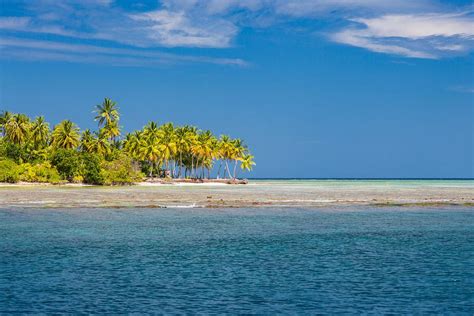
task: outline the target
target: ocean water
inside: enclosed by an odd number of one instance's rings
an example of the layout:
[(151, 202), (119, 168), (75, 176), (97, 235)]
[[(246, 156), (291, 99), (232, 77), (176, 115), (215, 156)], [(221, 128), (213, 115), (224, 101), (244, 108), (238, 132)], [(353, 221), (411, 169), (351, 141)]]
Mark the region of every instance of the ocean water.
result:
[(99, 313), (106, 314), (141, 313), (243, 313), (260, 314), (369, 313), (378, 314), (397, 313), (474, 314), (474, 209), (457, 207), (432, 209), (377, 208), (328, 210), (318, 209), (74, 209), (0, 209), (0, 314), (17, 313)]
[(392, 188), (401, 187), (408, 187), (412, 188), (425, 187), (430, 187), (449, 188), (453, 187), (468, 188), (474, 188), (474, 179), (355, 179), (304, 179), (296, 178), (294, 179), (251, 179), (250, 184), (264, 185), (295, 186), (331, 187), (371, 187), (373, 186), (378, 187), (383, 186)]

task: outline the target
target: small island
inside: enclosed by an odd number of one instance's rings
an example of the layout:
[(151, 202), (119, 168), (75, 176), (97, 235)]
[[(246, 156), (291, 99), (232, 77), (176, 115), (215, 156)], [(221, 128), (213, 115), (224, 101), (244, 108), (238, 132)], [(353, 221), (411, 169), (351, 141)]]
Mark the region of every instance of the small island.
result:
[[(255, 163), (250, 151), (241, 139), (222, 135), (218, 138), (209, 130), (201, 130), (193, 126), (176, 126), (172, 123), (166, 123), (160, 126), (152, 120), (140, 130), (122, 135), (119, 109), (117, 103), (106, 97), (103, 102), (95, 107), (98, 131), (82, 130), (70, 120), (64, 120), (51, 129), (42, 115), (32, 120), (27, 115), (3, 111), (0, 117), (0, 182), (12, 183), (25, 182), (29, 183), (111, 185), (127, 185), (146, 181), (155, 183), (170, 182), (187, 182), (246, 183), (246, 180), (238, 180), (238, 169), (250, 171)], [(210, 177), (215, 173), (215, 178)]]

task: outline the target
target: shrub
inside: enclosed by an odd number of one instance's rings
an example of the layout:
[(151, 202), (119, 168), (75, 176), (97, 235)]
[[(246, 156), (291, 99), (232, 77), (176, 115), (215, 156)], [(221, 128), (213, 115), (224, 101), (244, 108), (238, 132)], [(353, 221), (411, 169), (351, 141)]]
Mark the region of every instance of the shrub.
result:
[(17, 183), (20, 179), (20, 177), (18, 165), (13, 161), (11, 160), (0, 160), (0, 182)]
[(85, 183), (92, 184), (103, 184), (104, 180), (101, 173), (101, 166), (102, 160), (100, 156), (96, 154), (84, 153), (82, 157), (83, 163), (83, 178)]
[(2, 151), (2, 156), (7, 158), (17, 163), (19, 163), (26, 160), (27, 158), (27, 154), (25, 146), (23, 146), (15, 144), (9, 142), (5, 142), (2, 146), (1, 153)]
[(126, 155), (122, 154), (119, 158), (109, 162), (107, 161), (103, 162), (102, 167), (101, 176), (103, 180), (103, 184), (109, 185), (124, 184), (131, 184), (142, 180), (143, 176), (138, 165), (134, 163), (132, 159)]
[(84, 177), (81, 175), (75, 175), (70, 181), (70, 182), (75, 183), (83, 183), (84, 181)]
[(55, 166), (61, 177), (66, 180), (70, 181), (74, 181), (74, 178), (81, 175), (82, 167), (81, 153), (71, 149), (57, 149), (52, 155), (51, 161), (53, 166)]
[(56, 184), (60, 182), (60, 176), (56, 168), (51, 166), (52, 165), (48, 162), (41, 163), (32, 165), (28, 163), (19, 166), (20, 174), (20, 180), (30, 182), (51, 183)]

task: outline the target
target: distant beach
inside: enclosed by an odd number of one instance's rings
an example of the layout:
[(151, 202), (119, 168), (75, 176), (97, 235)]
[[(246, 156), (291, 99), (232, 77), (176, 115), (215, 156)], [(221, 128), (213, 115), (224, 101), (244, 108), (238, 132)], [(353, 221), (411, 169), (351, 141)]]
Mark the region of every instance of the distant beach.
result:
[(410, 206), (425, 207), (448, 206), (474, 206), (474, 180), (252, 180), (246, 185), (226, 185), (222, 183), (171, 183), (167, 184), (146, 182), (133, 186), (110, 187), (90, 186), (70, 184), (61, 186), (38, 184), (0, 184), (0, 207), (28, 207), (63, 208), (104, 207), (119, 208), (142, 207), (153, 208), (176, 207), (227, 208), (262, 207), (323, 207), (356, 206)]

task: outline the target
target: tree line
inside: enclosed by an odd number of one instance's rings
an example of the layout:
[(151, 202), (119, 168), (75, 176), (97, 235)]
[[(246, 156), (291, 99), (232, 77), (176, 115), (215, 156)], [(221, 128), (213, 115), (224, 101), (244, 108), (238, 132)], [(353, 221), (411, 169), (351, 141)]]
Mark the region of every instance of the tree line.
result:
[[(158, 124), (152, 120), (140, 130), (122, 135), (119, 109), (117, 103), (106, 97), (103, 102), (95, 107), (95, 119), (99, 126), (95, 132), (88, 129), (81, 132), (78, 126), (70, 120), (63, 120), (52, 128), (42, 115), (31, 120), (26, 114), (3, 111), (0, 116), (0, 164), (13, 163), (19, 166), (26, 165), (29, 169), (28, 173), (35, 173), (39, 166), (45, 169), (57, 169), (61, 179), (76, 182), (101, 182), (98, 175), (93, 179), (87, 178), (88, 168), (97, 169), (97, 175), (114, 174), (119, 168), (123, 174), (133, 174), (133, 177), (123, 176), (135, 180), (140, 177), (137, 172), (152, 177), (204, 179), (211, 178), (211, 171), (215, 169), (217, 178), (235, 179), (238, 175), (238, 170), (251, 170), (255, 163), (253, 157), (241, 139), (233, 139), (226, 135), (216, 137), (210, 130), (201, 130), (193, 126), (176, 126), (172, 123)], [(77, 167), (75, 171), (69, 170), (63, 163), (68, 159)], [(91, 161), (96, 161), (96, 167), (89, 166)]]

